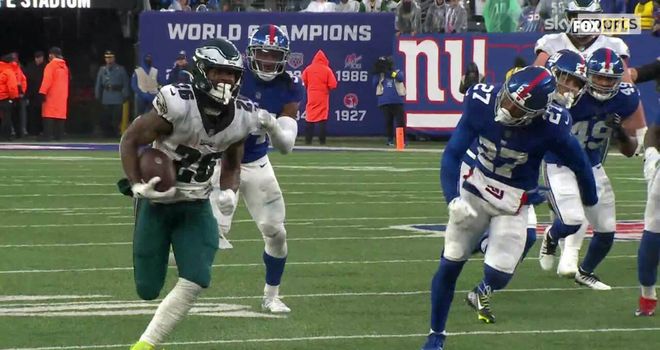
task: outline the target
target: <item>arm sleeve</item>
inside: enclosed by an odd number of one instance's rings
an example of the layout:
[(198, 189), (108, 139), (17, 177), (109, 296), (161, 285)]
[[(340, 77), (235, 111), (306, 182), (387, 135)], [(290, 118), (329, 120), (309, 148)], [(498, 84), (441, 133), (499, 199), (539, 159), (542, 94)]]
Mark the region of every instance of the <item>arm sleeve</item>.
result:
[(51, 65), (47, 65), (44, 70), (43, 77), (39, 91), (40, 94), (42, 94), (46, 95), (50, 89), (50, 88), (52, 84), (52, 67)]
[(282, 116), (277, 119), (276, 126), (270, 131), (268, 133), (270, 137), (273, 147), (279, 150), (283, 154), (287, 154), (292, 151), (296, 140), (298, 129), (298, 125), (295, 119), (290, 116)]
[(469, 147), (476, 137), (476, 131), (471, 127), (467, 118), (467, 111), (460, 120), (449, 141), (443, 153), (441, 164), (440, 174), (441, 186), (447, 203), (459, 196), (458, 187), (460, 172), (460, 165), (461, 159)]
[(660, 78), (660, 60), (657, 60), (652, 63), (641, 66), (636, 68), (637, 72), (637, 80), (634, 82), (637, 84), (653, 80)]
[(553, 144), (551, 151), (557, 155), (565, 165), (571, 169), (575, 173), (580, 190), (583, 204), (587, 206), (592, 206), (596, 204), (598, 200), (596, 184), (591, 166), (586, 154), (582, 149), (577, 139), (571, 135), (567, 135)]

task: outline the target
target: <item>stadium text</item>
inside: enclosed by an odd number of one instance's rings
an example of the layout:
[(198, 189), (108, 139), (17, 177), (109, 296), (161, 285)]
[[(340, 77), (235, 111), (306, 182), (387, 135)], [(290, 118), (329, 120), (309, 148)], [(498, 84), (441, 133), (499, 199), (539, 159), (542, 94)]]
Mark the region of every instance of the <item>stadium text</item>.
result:
[[(306, 41), (371, 41), (371, 25), (305, 25), (298, 25), (280, 26), (288, 34), (291, 41), (301, 40)], [(224, 38), (233, 41), (242, 39), (258, 28), (258, 25), (254, 25), (248, 26), (246, 31), (244, 26), (239, 24), (223, 24), (201, 23), (190, 24), (184, 23), (168, 23), (169, 38), (172, 40), (205, 40), (217, 38)]]
[(4, 7), (9, 8), (73, 8), (71, 9), (80, 8), (91, 8), (91, 3), (90, 5), (91, 0), (6, 0)]

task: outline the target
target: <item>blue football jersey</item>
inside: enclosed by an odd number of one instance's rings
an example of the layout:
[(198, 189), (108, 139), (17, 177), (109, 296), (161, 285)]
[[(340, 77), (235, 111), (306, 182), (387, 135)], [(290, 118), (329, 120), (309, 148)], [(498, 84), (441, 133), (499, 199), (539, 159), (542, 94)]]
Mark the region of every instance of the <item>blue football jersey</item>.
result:
[[(639, 102), (639, 93), (635, 86), (627, 83), (621, 83), (618, 93), (610, 99), (605, 101), (599, 101), (587, 93), (584, 94), (574, 106), (569, 110), (573, 121), (573, 125), (571, 130), (582, 146), (593, 167), (601, 163), (606, 155), (607, 150), (612, 131), (605, 123), (606, 119), (609, 114), (617, 114), (624, 120), (634, 113), (638, 106)], [(549, 153), (544, 160), (548, 163), (562, 164), (556, 155)]]
[(571, 117), (567, 110), (556, 105), (551, 105), (543, 116), (533, 119), (530, 124), (522, 126), (508, 126), (495, 121), (495, 108), (497, 95), (502, 85), (478, 84), (469, 90), (464, 97), (464, 112), (443, 155), (441, 176), (443, 191), (447, 202), (458, 196), (457, 182), (461, 157), (463, 157), (468, 148), (476, 143), (477, 156), (476, 165), (484, 175), (513, 187), (527, 191), (535, 189), (538, 185), (539, 170), (540, 164), (546, 152), (550, 150), (557, 152), (575, 168), (581, 168), (580, 173), (591, 172), (577, 142), (570, 133)]
[[(241, 95), (253, 101), (258, 107), (266, 110), (271, 113), (279, 115), (286, 104), (293, 102), (301, 102), (304, 92), (302, 85), (298, 77), (292, 77), (285, 73), (281, 74), (271, 81), (262, 81), (249, 71), (244, 74), (241, 87)], [(245, 152), (241, 163), (247, 163), (252, 162), (266, 155), (267, 154), (269, 141), (267, 135), (250, 135), (245, 142)]]

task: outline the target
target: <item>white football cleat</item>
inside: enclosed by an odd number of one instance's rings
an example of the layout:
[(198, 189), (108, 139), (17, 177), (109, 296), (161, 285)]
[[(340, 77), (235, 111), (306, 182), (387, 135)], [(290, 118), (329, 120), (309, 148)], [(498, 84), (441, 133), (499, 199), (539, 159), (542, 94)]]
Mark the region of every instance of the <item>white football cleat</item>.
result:
[(266, 297), (265, 296), (262, 302), (262, 310), (275, 314), (289, 313), (292, 310), (288, 306), (284, 304), (278, 296), (270, 298)]
[(219, 236), (219, 249), (223, 250), (232, 249), (233, 247), (233, 246), (222, 233)]
[(557, 274), (562, 277), (571, 278), (575, 276), (578, 271), (578, 264), (579, 250), (574, 248), (565, 247), (562, 251), (557, 268)]
[(554, 260), (557, 248), (557, 243), (552, 240), (550, 236), (549, 231), (551, 226), (545, 227), (544, 237), (541, 248), (539, 254), (539, 262), (542, 269), (546, 271), (550, 271), (554, 265)]
[(577, 284), (585, 286), (595, 290), (611, 290), (612, 288), (608, 285), (603, 283), (596, 275), (592, 273), (588, 273), (579, 268), (578, 267), (578, 271), (575, 275), (575, 281)]

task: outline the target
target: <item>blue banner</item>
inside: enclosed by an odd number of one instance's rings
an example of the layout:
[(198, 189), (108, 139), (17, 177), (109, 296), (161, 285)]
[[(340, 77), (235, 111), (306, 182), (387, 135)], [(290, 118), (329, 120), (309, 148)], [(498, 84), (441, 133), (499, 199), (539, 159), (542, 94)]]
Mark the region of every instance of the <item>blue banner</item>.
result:
[[(384, 134), (384, 125), (381, 113), (376, 104), (375, 92), (369, 72), (377, 57), (391, 54), (394, 32), (394, 14), (382, 14), (277, 13), (264, 12), (234, 13), (142, 12), (140, 19), (139, 46), (140, 57), (147, 53), (152, 53), (155, 67), (163, 73), (171, 69), (179, 51), (185, 50), (190, 58), (196, 46), (206, 40), (221, 37), (233, 41), (241, 52), (245, 51), (249, 35), (261, 24), (272, 23), (281, 26), (289, 35), (291, 42), (291, 55), (286, 69), (293, 75), (299, 75), (310, 63), (315, 53), (320, 49), (324, 51), (338, 80), (338, 88), (330, 93), (329, 135), (375, 135)], [(302, 102), (300, 117), (304, 118), (305, 101)]]
[[(503, 81), (505, 74), (513, 66), (515, 57), (521, 57), (530, 65), (535, 59), (534, 46), (541, 33), (496, 34), (468, 33), (460, 35), (399, 36), (394, 43), (395, 60), (398, 66), (404, 69), (407, 89), (406, 104), (407, 126), (413, 130), (434, 134), (451, 132), (461, 115), (463, 96), (459, 91), (460, 80), (464, 70), (469, 62), (475, 62), (481, 73), (485, 72), (486, 82), (493, 83)], [(628, 63), (632, 67), (652, 62), (657, 58), (659, 39), (647, 33), (639, 35), (630, 35), (621, 37), (630, 49), (631, 57)], [(660, 113), (655, 83), (649, 82), (639, 86), (647, 120), (651, 120)]]

